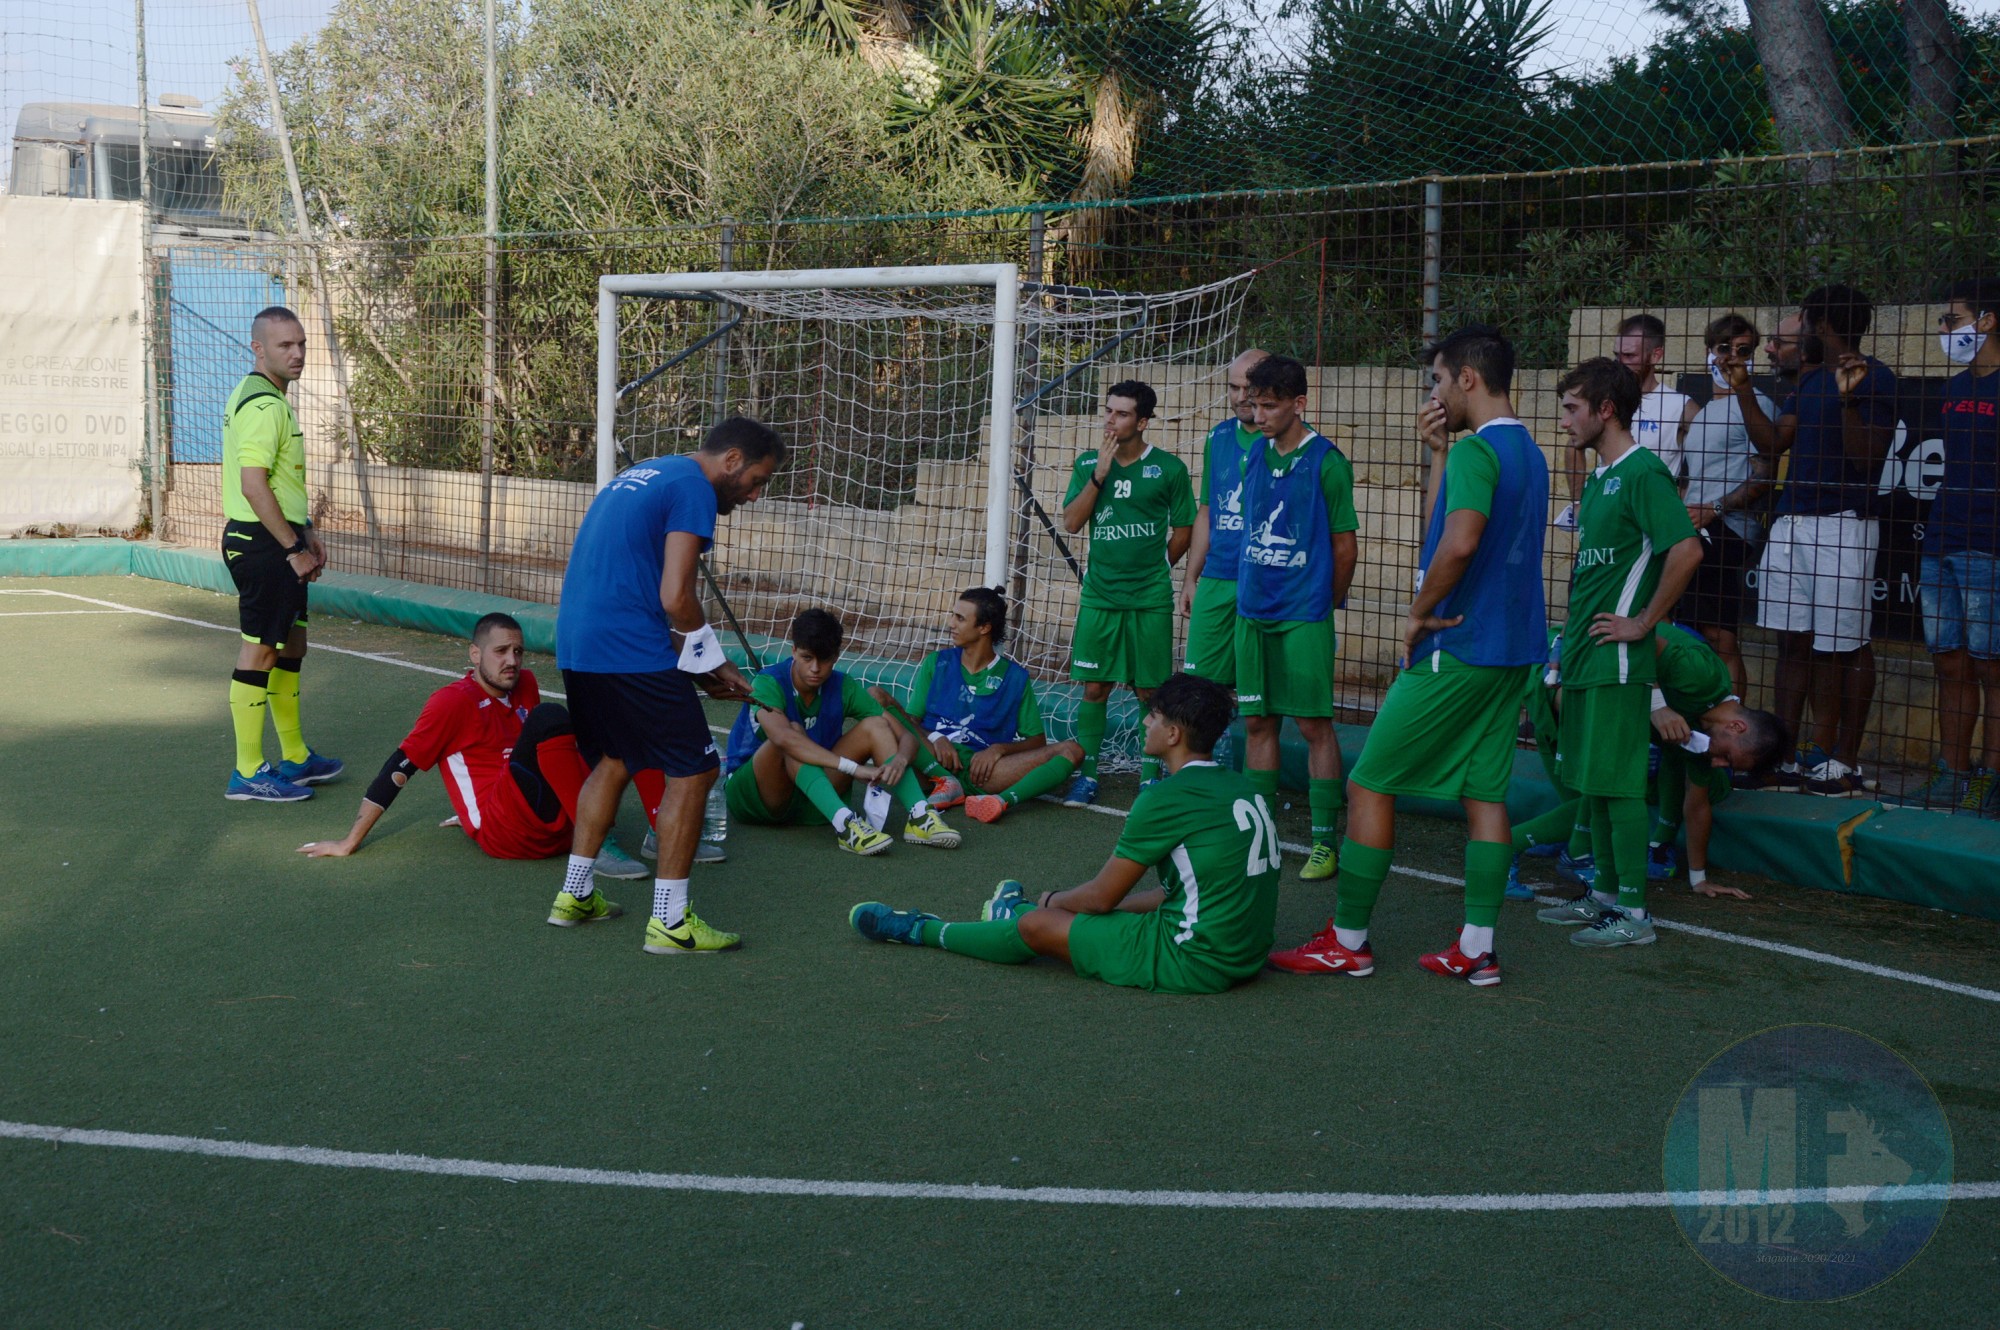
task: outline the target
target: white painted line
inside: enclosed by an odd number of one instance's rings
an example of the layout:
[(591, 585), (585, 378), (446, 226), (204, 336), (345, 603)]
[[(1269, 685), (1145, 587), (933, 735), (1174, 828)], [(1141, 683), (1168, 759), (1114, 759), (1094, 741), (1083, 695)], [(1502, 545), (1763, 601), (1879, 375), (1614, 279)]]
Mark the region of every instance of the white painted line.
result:
[(1355, 1192), (1278, 1192), (1115, 1189), (853, 1181), (606, 1170), (224, 1141), (193, 1137), (68, 1128), (0, 1121), (0, 1137), (254, 1161), (520, 1182), (531, 1181), (656, 1190), (767, 1196), (1055, 1204), (1188, 1209), (1330, 1210), (1422, 1212), (1518, 1212), (1656, 1208), (1697, 1205), (1963, 1201), (2000, 1199), (2000, 1182), (1783, 1190), (1755, 1193), (1717, 1191), (1427, 1195)]
[[(1800, 947), (1662, 919), (1656, 915), (1652, 918), (1657, 928), (1756, 949), (1989, 1002), (2000, 1003), (2000, 991), (1961, 984)], [(145, 615), (197, 627), (232, 633), (238, 632), (229, 626), (49, 589), (17, 589), (0, 594), (40, 594), (66, 598), (118, 611)], [(388, 655), (315, 644), (312, 650), (325, 651), (448, 678), (458, 678), (463, 672), (422, 665)], [(1391, 872), (1444, 885), (1463, 886), (1463, 878), (1395, 865)], [(1120, 818), (1127, 818), (1129, 811), (1093, 803), (1088, 811)], [(1281, 841), (1283, 851), (1309, 855), (1311, 847)], [(543, 697), (566, 699), (565, 693), (544, 690)], [(1560, 904), (1563, 898), (1542, 896), (1538, 902)], [(710, 726), (712, 733), (727, 734), (727, 728)]]
[(98, 616), (124, 614), (129, 611), (106, 609), (87, 610), (14, 611), (0, 611), (0, 617), (43, 617), (66, 616)]

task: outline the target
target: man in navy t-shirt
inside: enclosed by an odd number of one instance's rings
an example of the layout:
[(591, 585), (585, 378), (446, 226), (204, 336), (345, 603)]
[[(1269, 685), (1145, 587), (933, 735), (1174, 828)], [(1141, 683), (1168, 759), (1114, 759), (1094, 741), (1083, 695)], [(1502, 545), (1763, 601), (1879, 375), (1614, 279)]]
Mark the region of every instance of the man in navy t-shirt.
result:
[(1797, 735), (1809, 693), (1815, 722), (1811, 744), (1778, 770), (1787, 787), (1839, 798), (1864, 793), (1859, 751), (1875, 689), (1871, 604), (1880, 526), (1871, 506), (1876, 482), (1896, 424), (1896, 378), (1890, 370), (1858, 349), (1872, 321), (1872, 304), (1852, 286), (1830, 285), (1813, 290), (1800, 305), (1801, 335), (1818, 343), (1823, 355), (1782, 404), (1774, 426), (1752, 401), (1742, 410), (1748, 435), (1761, 454), (1772, 459), (1789, 452), (1792, 460), (1760, 567), (1758, 624), (1778, 633), (1775, 713)]
[(643, 950), (653, 954), (728, 950), (740, 945), (740, 937), (708, 927), (687, 905), (687, 882), (707, 794), (718, 773), (718, 755), (695, 689), (697, 680), (712, 697), (748, 699), (747, 680), (725, 657), (696, 590), (697, 558), (711, 547), (717, 517), (757, 498), (785, 454), (777, 432), (754, 420), (735, 416), (716, 426), (693, 455), (657, 458), (629, 467), (598, 493), (579, 528), (564, 579), (557, 624), (557, 662), (563, 673), (578, 748), (596, 765), (578, 796), (574, 838), (563, 885), (547, 921), (566, 927), (613, 917), (622, 911), (595, 893), (590, 869), (632, 771), (656, 767), (669, 778), (656, 818), (659, 852), (653, 909)]
[[(1930, 785), (1907, 800), (1915, 806), (2000, 818), (2000, 813), (2000, 584), (2000, 335), (2000, 279), (1955, 283), (1939, 323), (1941, 347), (1951, 360), (1966, 367), (1947, 384), (1942, 408), (1944, 465), (1940, 484), (1926, 522), (1921, 562), (1921, 596), (1926, 639), (1938, 677), (1941, 754)], [(1971, 739), (1984, 711), (1984, 750), (1977, 764), (1972, 760)]]

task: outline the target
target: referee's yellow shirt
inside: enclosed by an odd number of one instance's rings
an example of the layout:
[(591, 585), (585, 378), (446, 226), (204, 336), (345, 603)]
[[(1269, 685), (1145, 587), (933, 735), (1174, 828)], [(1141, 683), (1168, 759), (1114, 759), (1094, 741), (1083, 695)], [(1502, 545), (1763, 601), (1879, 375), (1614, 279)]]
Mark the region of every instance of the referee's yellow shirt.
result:
[(268, 379), (255, 373), (246, 376), (233, 391), (226, 406), (222, 450), (223, 459), (222, 502), (226, 519), (256, 523), (259, 518), (243, 495), (240, 472), (244, 466), (265, 468), (271, 489), (286, 520), (296, 526), (306, 525), (308, 514), (305, 457), (302, 431), (285, 395)]

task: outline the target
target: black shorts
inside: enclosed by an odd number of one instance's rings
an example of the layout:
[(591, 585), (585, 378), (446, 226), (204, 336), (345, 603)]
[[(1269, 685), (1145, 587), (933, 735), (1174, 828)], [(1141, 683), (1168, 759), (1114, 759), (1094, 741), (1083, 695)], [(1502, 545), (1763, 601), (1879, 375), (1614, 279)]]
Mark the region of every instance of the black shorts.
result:
[(572, 724), (580, 753), (592, 764), (606, 756), (620, 760), (630, 772), (657, 768), (669, 777), (685, 777), (718, 768), (719, 754), (691, 676), (674, 669), (648, 673), (608, 673), (564, 670), (563, 675)]
[(221, 542), (225, 563), (239, 593), (239, 627), (243, 640), (282, 649), (294, 630), (307, 625), (308, 588), (290, 566), (283, 548), (261, 522), (226, 521)]
[(1726, 521), (1719, 518), (1701, 531), (1704, 558), (1696, 569), (1673, 617), (1681, 622), (1734, 631), (1744, 622), (1748, 606), (1748, 593), (1745, 579), (1747, 570), (1756, 565), (1759, 547), (1729, 527)]

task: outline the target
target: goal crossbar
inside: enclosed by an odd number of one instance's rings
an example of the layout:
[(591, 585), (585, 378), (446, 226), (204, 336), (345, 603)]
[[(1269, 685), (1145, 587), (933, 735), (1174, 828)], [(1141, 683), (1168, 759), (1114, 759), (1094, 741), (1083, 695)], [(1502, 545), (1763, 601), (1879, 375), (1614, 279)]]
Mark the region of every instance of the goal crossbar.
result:
[(984, 584), (1003, 586), (1007, 577), (1009, 504), (1014, 444), (1016, 349), (1020, 287), (1018, 266), (1012, 263), (657, 274), (613, 274), (600, 277), (598, 307), (596, 486), (602, 490), (616, 475), (616, 419), (621, 387), (618, 382), (619, 298), (711, 293), (829, 289), (851, 290), (957, 286), (989, 287), (993, 290), (992, 361), (987, 499), (985, 518)]

